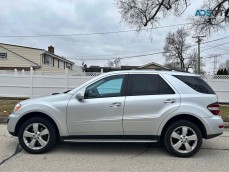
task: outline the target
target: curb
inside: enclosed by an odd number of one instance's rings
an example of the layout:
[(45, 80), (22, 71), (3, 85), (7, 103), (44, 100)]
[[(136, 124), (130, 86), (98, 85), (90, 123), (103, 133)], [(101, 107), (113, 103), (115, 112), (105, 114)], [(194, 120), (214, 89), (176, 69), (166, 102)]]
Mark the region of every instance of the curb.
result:
[(0, 116), (0, 123), (7, 123), (7, 121), (8, 117), (4, 116)]
[(229, 128), (229, 122), (224, 122), (224, 128)]

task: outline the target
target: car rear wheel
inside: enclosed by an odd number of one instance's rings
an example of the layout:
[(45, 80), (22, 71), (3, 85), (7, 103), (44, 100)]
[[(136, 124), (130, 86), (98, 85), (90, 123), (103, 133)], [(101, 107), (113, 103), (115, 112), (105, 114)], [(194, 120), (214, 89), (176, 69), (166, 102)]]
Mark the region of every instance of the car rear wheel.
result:
[(189, 157), (193, 155), (198, 152), (201, 147), (202, 143), (202, 135), (199, 129), (196, 125), (189, 121), (184, 120), (180, 120), (169, 125), (169, 126), (166, 131), (164, 136), (164, 140), (165, 146), (168, 152), (173, 155), (180, 157)]
[(19, 131), (19, 136), (18, 134), (19, 142), (20, 144), (25, 151), (35, 154), (44, 153), (48, 151), (56, 145), (57, 139), (56, 131), (54, 125), (48, 120), (44, 118), (38, 117), (28, 119), (25, 123), (23, 123)]

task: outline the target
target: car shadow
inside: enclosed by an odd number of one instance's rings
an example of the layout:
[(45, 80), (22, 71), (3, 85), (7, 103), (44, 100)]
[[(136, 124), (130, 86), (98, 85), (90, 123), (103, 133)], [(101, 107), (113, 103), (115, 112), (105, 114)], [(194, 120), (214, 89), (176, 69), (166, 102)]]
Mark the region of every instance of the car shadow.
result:
[(96, 154), (94, 155), (103, 154), (101, 155), (107, 154), (111, 154), (115, 155), (119, 154), (136, 154), (136, 155), (144, 153), (150, 150), (152, 152), (159, 152), (165, 154), (166, 154), (165, 150), (162, 145), (163, 144), (157, 143), (110, 143), (98, 142), (94, 143), (88, 142), (69, 142), (63, 141), (65, 142), (60, 142), (53, 150), (52, 152), (64, 153), (68, 153), (89, 154)]

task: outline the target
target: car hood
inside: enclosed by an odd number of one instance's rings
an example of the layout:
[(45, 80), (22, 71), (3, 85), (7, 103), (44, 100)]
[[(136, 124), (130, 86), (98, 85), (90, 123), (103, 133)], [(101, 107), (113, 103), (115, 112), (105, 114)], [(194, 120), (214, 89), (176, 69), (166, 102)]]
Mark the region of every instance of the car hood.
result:
[(31, 104), (36, 103), (47, 102), (51, 102), (61, 100), (71, 99), (69, 98), (73, 95), (68, 94), (64, 94), (62, 93), (60, 94), (59, 94), (47, 96), (35, 98), (31, 98), (20, 102), (20, 104), (24, 105), (25, 104), (29, 104), (27, 103)]

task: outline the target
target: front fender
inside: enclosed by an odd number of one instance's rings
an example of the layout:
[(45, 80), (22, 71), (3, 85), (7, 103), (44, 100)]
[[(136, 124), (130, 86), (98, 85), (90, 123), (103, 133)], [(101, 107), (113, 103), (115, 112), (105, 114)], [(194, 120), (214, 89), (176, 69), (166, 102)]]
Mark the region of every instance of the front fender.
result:
[(52, 106), (52, 103), (47, 103), (43, 102), (41, 103), (40, 103), (24, 105), (23, 106), (18, 113), (20, 113), (19, 116), (18, 120), (19, 120), (26, 115), (31, 115), (34, 113), (42, 113), (46, 115), (52, 119), (56, 124), (58, 128), (60, 135), (60, 136), (64, 136), (68, 135), (68, 132), (66, 122), (66, 105), (64, 106), (62, 105), (57, 108), (54, 106)]

